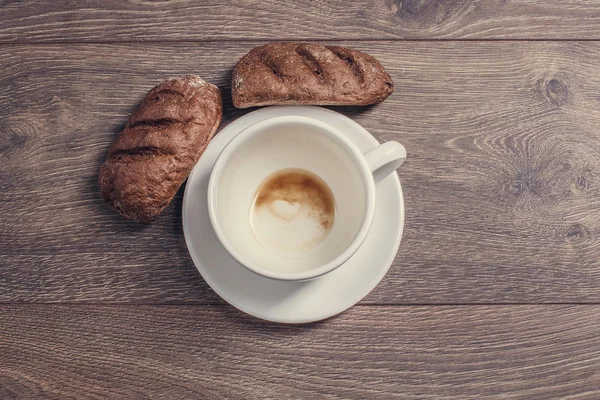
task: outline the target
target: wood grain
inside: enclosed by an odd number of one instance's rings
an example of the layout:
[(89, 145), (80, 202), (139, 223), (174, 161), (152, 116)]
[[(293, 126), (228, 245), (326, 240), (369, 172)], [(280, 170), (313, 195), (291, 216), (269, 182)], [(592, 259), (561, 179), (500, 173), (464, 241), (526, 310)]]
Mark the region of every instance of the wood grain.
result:
[(301, 399), (333, 398), (354, 399), (498, 399), (515, 398), (538, 399), (591, 399), (600, 397), (600, 306), (357, 307), (333, 319), (304, 327), (268, 324), (244, 315), (227, 306), (32, 306), (0, 305), (0, 398), (100, 398)]
[[(588, 42), (407, 42), (344, 43), (377, 56), (395, 80), (398, 91), (378, 107), (337, 109), (361, 123), (380, 140), (398, 139), (405, 144), (410, 157), (400, 171), (406, 202), (406, 229), (399, 253), (387, 277), (364, 302), (377, 304), (552, 303), (600, 301), (600, 130), (600, 75), (600, 43)], [(237, 59), (251, 48), (254, 43), (207, 43), (190, 45), (73, 45), (13, 46), (0, 48), (0, 105), (4, 113), (0, 129), (0, 302), (59, 302), (220, 303), (197, 274), (185, 248), (181, 226), (181, 193), (155, 225), (143, 226), (128, 222), (101, 203), (96, 174), (108, 147), (138, 101), (155, 84), (167, 76), (194, 71), (220, 87), (225, 95), (226, 124), (245, 112), (232, 109), (229, 93), (229, 74)]]
[[(600, 74), (600, 1), (383, 0), (339, 2), (334, 0), (84, 1), (0, 0), (0, 311), (0, 399), (32, 398), (363, 399), (600, 399)], [(308, 40), (353, 47), (376, 56), (393, 77), (398, 91), (380, 106), (364, 108), (333, 108), (357, 120), (380, 140), (400, 140), (410, 156), (399, 172), (406, 202), (406, 223), (400, 251), (384, 281), (360, 304), (329, 320), (303, 326), (279, 325), (256, 320), (225, 304), (199, 276), (187, 252), (181, 226), (182, 190), (156, 224), (144, 226), (127, 221), (101, 203), (96, 175), (108, 147), (146, 91), (167, 76), (193, 72), (220, 86), (225, 96), (225, 125), (249, 111), (233, 109), (229, 92), (231, 71), (236, 61), (255, 45), (274, 40)]]
[(0, 42), (49, 42), (58, 41), (81, 42), (150, 41), (189, 41), (259, 39), (296, 40), (371, 39), (393, 38), (408, 39), (600, 39), (600, 5), (596, 0), (567, 1), (555, 0), (545, 1), (529, 0), (507, 1), (485, 0), (384, 0), (362, 1), (308, 0), (241, 0), (234, 2), (224, 0), (198, 1), (187, 0), (169, 1), (144, 1), (90, 0), (75, 2), (65, 0), (45, 1), (41, 0), (11, 1), (0, 1)]

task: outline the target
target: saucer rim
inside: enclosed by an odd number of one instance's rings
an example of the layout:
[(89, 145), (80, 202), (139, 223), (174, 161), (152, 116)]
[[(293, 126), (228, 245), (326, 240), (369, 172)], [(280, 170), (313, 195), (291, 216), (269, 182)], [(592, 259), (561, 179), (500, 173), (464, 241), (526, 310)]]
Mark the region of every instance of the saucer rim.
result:
[[(352, 301), (349, 305), (339, 302), (337, 306), (325, 312), (300, 318), (287, 317), (283, 318), (275, 318), (269, 317), (268, 313), (260, 313), (250, 309), (232, 300), (230, 296), (222, 291), (217, 282), (202, 272), (205, 268), (191, 249), (193, 248), (188, 225), (186, 224), (190, 187), (189, 183), (195, 174), (200, 170), (201, 162), (198, 162), (192, 170), (187, 180), (182, 205), (182, 220), (184, 236), (186, 247), (195, 266), (202, 277), (212, 290), (230, 305), (247, 314), (260, 319), (272, 322), (290, 324), (303, 324), (325, 320), (339, 314), (352, 307), (364, 299), (381, 281), (391, 267), (398, 252), (403, 234), (405, 218), (404, 196), (398, 174), (393, 174), (393, 190), (397, 191), (399, 199), (399, 229), (393, 246), (394, 251), (390, 251), (385, 263), (378, 263), (383, 265), (362, 296)], [(237, 132), (227, 141), (223, 144), (210, 168), (212, 168), (223, 148), (244, 129), (254, 123), (244, 124), (247, 119), (251, 120), (257, 116), (274, 113), (274, 115), (265, 115), (264, 119), (276, 116), (278, 111), (285, 111), (290, 115), (305, 115), (301, 112), (329, 114), (336, 117), (345, 119), (365, 137), (374, 147), (380, 144), (374, 136), (358, 123), (345, 115), (329, 109), (318, 106), (274, 106), (261, 108), (244, 115), (233, 121), (219, 132), (219, 136), (235, 128)], [(276, 285), (290, 282), (272, 279), (250, 272)], [(306, 282), (325, 279), (328, 274), (310, 280)], [(375, 224), (374, 221), (365, 240), (366, 242)], [(352, 261), (351, 257), (346, 263)], [(233, 259), (238, 264), (237, 260)]]

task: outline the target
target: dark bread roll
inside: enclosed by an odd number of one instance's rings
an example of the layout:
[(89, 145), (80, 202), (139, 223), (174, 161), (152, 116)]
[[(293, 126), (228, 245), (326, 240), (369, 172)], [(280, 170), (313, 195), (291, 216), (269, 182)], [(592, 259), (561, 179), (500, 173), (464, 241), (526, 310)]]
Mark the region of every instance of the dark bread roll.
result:
[(375, 58), (363, 52), (337, 46), (326, 46), (308, 43), (271, 43), (253, 49), (238, 62), (233, 72), (232, 81), (232, 96), (234, 105), (238, 108), (257, 106), (289, 104), (324, 105), (366, 105), (378, 103), (387, 98), (395, 89), (391, 78)]
[(193, 74), (165, 80), (146, 95), (141, 104), (130, 117), (126, 126), (109, 149), (106, 161), (100, 168), (99, 179), (101, 194), (105, 202), (124, 216), (137, 222), (148, 223), (157, 217), (171, 201), (212, 138), (222, 118), (222, 98), (218, 88)]

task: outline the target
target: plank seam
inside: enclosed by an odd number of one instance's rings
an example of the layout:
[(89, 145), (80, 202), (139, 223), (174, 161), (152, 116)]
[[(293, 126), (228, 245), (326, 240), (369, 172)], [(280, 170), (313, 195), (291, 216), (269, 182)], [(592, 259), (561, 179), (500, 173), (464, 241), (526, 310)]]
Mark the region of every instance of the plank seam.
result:
[(555, 38), (551, 39), (535, 38), (513, 38), (509, 39), (499, 38), (491, 38), (487, 39), (475, 38), (448, 39), (442, 38), (433, 39), (429, 38), (348, 38), (341, 39), (329, 38), (291, 38), (283, 40), (277, 38), (269, 39), (257, 39), (246, 40), (228, 39), (193, 40), (194, 39), (178, 40), (170, 40), (166, 39), (156, 40), (53, 40), (31, 41), (0, 41), (0, 46), (50, 45), (94, 44), (98, 45), (123, 44), (136, 44), (147, 45), (152, 44), (156, 45), (165, 44), (188, 44), (211, 43), (267, 43), (275, 41), (279, 41), (326, 42), (429, 42), (433, 43), (444, 42), (600, 42), (600, 39), (582, 38), (571, 38), (567, 39)]
[[(600, 306), (600, 302), (555, 302), (551, 303), (398, 303), (394, 304), (386, 303), (373, 303), (357, 304), (352, 307), (403, 307), (407, 308), (418, 307), (514, 307), (537, 306)], [(121, 307), (125, 306), (138, 307), (234, 307), (226, 303), (138, 303), (116, 302), (107, 303), (101, 302), (0, 302), (0, 307), (13, 306), (69, 306), (81, 307), (98, 306)]]

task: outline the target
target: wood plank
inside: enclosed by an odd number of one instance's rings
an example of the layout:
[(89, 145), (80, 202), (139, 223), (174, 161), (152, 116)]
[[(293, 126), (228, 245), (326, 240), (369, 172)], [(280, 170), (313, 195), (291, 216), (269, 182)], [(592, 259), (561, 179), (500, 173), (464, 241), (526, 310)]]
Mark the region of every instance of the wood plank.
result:
[(17, 2), (0, 1), (0, 42), (33, 42), (74, 41), (81, 42), (214, 40), (265, 39), (287, 40), (378, 39), (384, 38), (409, 39), (600, 39), (600, 4), (596, 1), (526, 0), (510, 1), (482, 0), (385, 0), (340, 2), (333, 0), (239, 0), (235, 2), (220, 0), (203, 1), (181, 0), (174, 2), (95, 0), (75, 2), (64, 0), (47, 1), (39, 0), (29, 0)]
[(539, 399), (591, 399), (600, 396), (600, 331), (599, 306), (578, 306), (358, 307), (325, 322), (303, 326), (269, 324), (243, 315), (227, 306), (71, 306), (49, 305), (32, 306), (0, 305), (0, 398), (154, 398), (158, 397), (252, 399), (272, 398), (417, 399), (495, 399), (516, 398)]
[[(367, 108), (338, 108), (370, 130), (380, 140), (398, 139), (408, 148), (409, 158), (400, 171), (406, 202), (405, 233), (397, 259), (381, 285), (364, 301), (379, 304), (460, 303), (600, 302), (600, 265), (600, 102), (599, 89), (600, 42), (376, 42), (347, 42), (351, 46), (368, 51), (380, 59), (396, 83), (399, 90), (379, 106)], [(126, 221), (102, 204), (95, 175), (107, 149), (136, 103), (162, 78), (192, 71), (219, 85), (225, 94), (226, 123), (246, 112), (232, 109), (229, 93), (230, 72), (237, 59), (255, 45), (251, 43), (211, 44), (136, 45), (72, 45), (8, 46), (0, 48), (0, 106), (4, 114), (0, 126), (0, 302), (39, 301), (210, 303), (219, 301), (197, 275), (185, 249), (181, 226), (181, 193), (156, 224), (145, 227)]]

